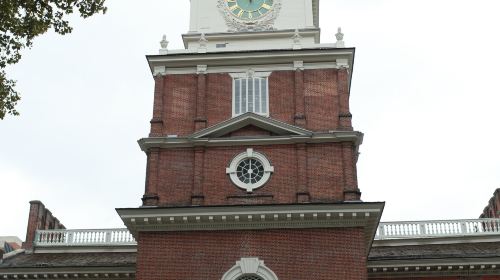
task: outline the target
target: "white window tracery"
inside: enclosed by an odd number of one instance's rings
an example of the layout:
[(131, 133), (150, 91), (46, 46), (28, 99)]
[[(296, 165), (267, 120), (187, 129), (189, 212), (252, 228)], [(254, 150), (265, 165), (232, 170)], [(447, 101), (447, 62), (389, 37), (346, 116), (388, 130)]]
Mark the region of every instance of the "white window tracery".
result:
[(251, 112), (269, 117), (269, 85), (268, 78), (271, 72), (255, 72), (250, 70), (245, 73), (235, 73), (231, 74), (233, 81), (233, 117), (249, 112)]
[(230, 177), (231, 181), (240, 188), (245, 190), (250, 193), (266, 184), (274, 171), (274, 168), (269, 161), (264, 155), (250, 148), (246, 151), (236, 156), (231, 162), (229, 166), (226, 170), (226, 172)]

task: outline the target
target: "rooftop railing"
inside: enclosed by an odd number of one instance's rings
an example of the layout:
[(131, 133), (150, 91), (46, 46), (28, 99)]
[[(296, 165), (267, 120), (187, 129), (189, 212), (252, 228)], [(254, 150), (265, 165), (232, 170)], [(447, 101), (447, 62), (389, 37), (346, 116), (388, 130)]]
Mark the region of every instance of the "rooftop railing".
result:
[(126, 229), (98, 229), (94, 230), (38, 230), (36, 233), (34, 245), (37, 247), (47, 247), (70, 246), (125, 246), (136, 245), (136, 242), (131, 233)]
[[(489, 236), (496, 235), (500, 236), (500, 219), (479, 219), (475, 220), (454, 220), (432, 221), (398, 222), (383, 222), (379, 224), (376, 234), (375, 240), (416, 239), (423, 238), (439, 238), (469, 236)], [(130, 232), (126, 229), (98, 229), (96, 230), (41, 230), (37, 231), (34, 244), (37, 247), (86, 246), (132, 246), (137, 244)]]
[(453, 220), (431, 221), (399, 222), (388, 222), (380, 223), (376, 235), (375, 240), (402, 239), (435, 238), (469, 236), (475, 236), (500, 235), (500, 219), (477, 219), (475, 220)]

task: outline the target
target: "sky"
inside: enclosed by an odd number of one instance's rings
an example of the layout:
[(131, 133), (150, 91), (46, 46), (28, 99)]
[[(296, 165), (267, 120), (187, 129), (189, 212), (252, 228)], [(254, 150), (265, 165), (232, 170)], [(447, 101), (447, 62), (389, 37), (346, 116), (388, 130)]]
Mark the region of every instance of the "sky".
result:
[[(351, 108), (355, 130), (366, 133), (358, 165), (358, 178), (364, 201), (386, 201), (382, 221), (394, 221), (478, 218), (496, 188), (500, 187), (500, 86), (499, 82), (500, 39), (498, 35), (500, 2), (495, 0), (321, 0), (320, 21), (323, 43), (334, 43), (337, 26), (342, 26), (347, 47), (357, 47), (351, 93)], [(155, 0), (138, 1), (126, 0), (107, 0), (108, 12), (85, 20), (72, 16), (73, 34), (62, 36), (50, 32), (36, 39), (33, 48), (24, 50), (21, 62), (9, 68), (7, 73), (16, 81), (23, 98), (18, 107), (21, 117), (8, 117), (0, 123), (0, 235), (15, 235), (24, 240), (30, 200), (41, 200), (68, 229), (120, 228), (124, 226), (114, 209), (122, 207), (139, 207), (144, 189), (146, 158), (136, 141), (147, 136), (152, 112), (154, 83), (145, 58), (145, 54), (157, 54), (162, 35), (167, 34), (170, 49), (183, 49), (181, 35), (189, 30), (189, 1)]]

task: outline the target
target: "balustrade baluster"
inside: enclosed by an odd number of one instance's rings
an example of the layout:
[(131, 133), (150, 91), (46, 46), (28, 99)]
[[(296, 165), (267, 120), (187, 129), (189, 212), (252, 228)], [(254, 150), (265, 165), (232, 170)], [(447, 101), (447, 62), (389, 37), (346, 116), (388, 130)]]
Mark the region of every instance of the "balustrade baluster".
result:
[(467, 222), (461, 222), (460, 225), (460, 232), (462, 235), (467, 234), (469, 233), (468, 229)]
[(112, 241), (112, 233), (113, 233), (112, 231), (108, 231), (107, 233), (106, 231), (105, 241), (103, 242), (107, 243), (111, 243)]

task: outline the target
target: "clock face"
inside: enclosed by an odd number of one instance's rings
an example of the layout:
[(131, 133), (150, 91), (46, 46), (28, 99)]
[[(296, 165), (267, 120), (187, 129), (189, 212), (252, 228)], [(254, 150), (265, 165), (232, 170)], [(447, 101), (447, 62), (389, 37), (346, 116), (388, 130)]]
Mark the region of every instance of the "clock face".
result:
[(251, 21), (256, 20), (268, 14), (273, 8), (274, 0), (225, 0), (227, 7), (232, 15), (239, 19), (247, 21)]

